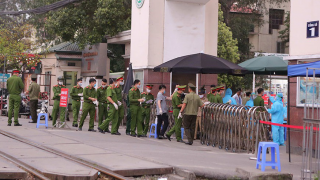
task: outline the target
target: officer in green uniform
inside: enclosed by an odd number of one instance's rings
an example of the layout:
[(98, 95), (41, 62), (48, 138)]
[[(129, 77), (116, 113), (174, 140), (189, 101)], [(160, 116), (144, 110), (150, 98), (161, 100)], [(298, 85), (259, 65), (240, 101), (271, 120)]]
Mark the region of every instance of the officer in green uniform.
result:
[(257, 90), (258, 94), (257, 96), (254, 100), (254, 106), (260, 106), (264, 107), (264, 101), (262, 97), (264, 93), (264, 89), (262, 88), (260, 88)]
[(136, 128), (137, 130), (138, 137), (147, 137), (143, 134), (142, 119), (142, 113), (140, 103), (144, 102), (144, 99), (141, 98), (140, 90), (139, 90), (141, 82), (139, 82), (141, 81), (137, 79), (134, 81), (134, 85), (129, 91), (130, 110), (131, 114), (131, 136), (136, 137)]
[(31, 77), (32, 82), (31, 83), (26, 94), (29, 94), (30, 102), (30, 111), (32, 119), (33, 120), (28, 122), (30, 123), (37, 123), (37, 116), (38, 100), (40, 92), (40, 86), (36, 83), (37, 77), (37, 75), (36, 74), (32, 74)]
[(99, 119), (98, 126), (100, 126), (102, 124), (103, 120), (107, 119), (108, 115), (108, 111), (107, 106), (108, 106), (107, 102), (107, 98), (106, 94), (107, 90), (107, 79), (102, 79), (102, 84), (97, 90), (97, 99), (99, 103), (98, 108), (98, 113)]
[(209, 99), (208, 97), (208, 101), (210, 101), (212, 103), (218, 103), (217, 98), (217, 92), (215, 87), (211, 89), (211, 95)]
[(111, 79), (109, 80), (110, 84), (108, 88), (107, 87), (106, 97), (107, 95), (108, 111), (108, 116), (106, 120), (98, 127), (99, 132), (104, 133), (106, 129), (108, 129), (109, 124), (112, 120), (112, 124), (111, 133), (113, 135), (121, 135), (121, 134), (117, 132), (118, 112), (118, 106), (117, 101), (118, 103), (117, 96), (115, 89), (116, 82), (114, 79)]
[(145, 100), (142, 104), (142, 121), (143, 133), (146, 137), (149, 128), (150, 116), (151, 111), (150, 107), (153, 103), (154, 105), (154, 97), (151, 93), (151, 91), (153, 87), (153, 85), (147, 84), (146, 87), (146, 92), (141, 93), (141, 98)]
[(211, 85), (210, 88), (211, 86), (211, 91), (209, 93), (208, 91), (207, 98), (210, 102), (211, 95), (212, 96), (213, 96), (212, 92), (212, 88), (213, 90), (215, 87), (215, 85)]
[(219, 86), (218, 88), (217, 86), (216, 92), (217, 90), (216, 99), (217, 103), (223, 103), (223, 101), (221, 95), (222, 94), (224, 93), (224, 86)]
[(8, 121), (8, 126), (11, 126), (12, 120), (12, 113), (14, 110), (14, 126), (23, 126), (19, 123), (18, 119), (20, 106), (21, 100), (21, 92), (24, 88), (24, 85), (21, 78), (19, 76), (20, 71), (18, 70), (13, 70), (12, 75), (7, 81), (7, 87), (9, 95), (9, 102)]
[(182, 107), (178, 116), (178, 118), (181, 118), (182, 116), (181, 114), (185, 109), (183, 125), (184, 124), (185, 133), (189, 141), (184, 143), (191, 146), (193, 143), (194, 136), (195, 130), (196, 120), (198, 112), (198, 108), (204, 106), (199, 96), (195, 93), (196, 87), (191, 83), (188, 84), (189, 88), (189, 94), (185, 96)]
[(124, 109), (122, 93), (122, 87), (120, 86), (124, 85), (123, 78), (123, 76), (120, 77), (115, 80), (117, 81), (115, 87), (115, 89), (114, 89), (117, 95), (118, 105), (118, 120), (116, 129), (118, 134), (121, 134), (118, 131), (120, 125), (124, 117)]
[(173, 115), (175, 121), (174, 125), (169, 131), (166, 135), (167, 138), (170, 142), (171, 140), (171, 138), (170, 138), (173, 133), (175, 133), (177, 140), (177, 142), (181, 142), (184, 143), (184, 142), (181, 138), (181, 133), (182, 117), (178, 117), (179, 115), (179, 113), (183, 104), (182, 103), (181, 94), (183, 94), (185, 90), (186, 86), (187, 85), (181, 85), (176, 88), (178, 88), (177, 90), (173, 95), (172, 99)]
[(63, 122), (65, 121), (65, 112), (66, 108), (64, 107), (60, 107), (60, 101), (61, 89), (66, 87), (63, 84), (63, 77), (59, 76), (61, 77), (58, 77), (58, 85), (54, 86), (53, 88), (54, 98), (53, 96), (54, 103), (52, 112), (53, 126), (56, 124), (57, 116), (58, 112), (59, 114), (59, 108), (60, 110), (60, 121)]
[(70, 94), (70, 95), (72, 99), (72, 104), (73, 118), (74, 118), (72, 126), (74, 127), (78, 127), (78, 117), (80, 109), (81, 103), (81, 97), (83, 96), (82, 79), (83, 78), (81, 78), (77, 80), (77, 85), (72, 88)]
[(82, 114), (78, 130), (81, 131), (82, 131), (83, 124), (85, 119), (89, 112), (90, 117), (89, 126), (88, 132), (89, 131), (96, 132), (96, 130), (94, 130), (94, 123), (95, 111), (96, 113), (95, 108), (98, 104), (97, 97), (97, 92), (95, 88), (94, 87), (96, 83), (96, 80), (92, 78), (89, 80), (89, 84), (88, 86), (84, 88), (83, 95), (84, 99), (83, 108), (82, 107), (83, 114)]

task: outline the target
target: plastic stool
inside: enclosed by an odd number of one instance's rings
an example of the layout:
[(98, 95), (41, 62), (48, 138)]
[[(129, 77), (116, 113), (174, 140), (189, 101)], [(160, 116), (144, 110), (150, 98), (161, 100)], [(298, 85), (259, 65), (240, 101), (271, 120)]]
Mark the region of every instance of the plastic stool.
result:
[[(265, 171), (265, 167), (267, 166), (271, 166), (274, 170), (276, 166), (278, 167), (278, 171), (281, 172), (280, 157), (279, 148), (279, 144), (272, 142), (260, 142), (259, 145), (258, 149), (258, 153), (256, 165), (256, 169), (259, 169), (259, 165), (261, 165), (261, 171)], [(271, 149), (271, 161), (266, 161), (266, 157), (267, 149), (269, 146)], [(277, 158), (277, 162), (275, 162), (275, 152), (276, 150)], [(262, 148), (262, 159), (260, 162), (260, 158), (261, 150)]]
[[(39, 128), (39, 126), (46, 126), (44, 127), (48, 128), (48, 114), (46, 113), (39, 113), (38, 115), (36, 128)], [(40, 120), (41, 116), (45, 116), (45, 123), (44, 124), (39, 122), (41, 121)]]
[[(149, 139), (151, 136), (154, 136), (154, 138), (157, 138), (157, 124), (151, 124), (149, 135)], [(155, 127), (155, 130), (153, 134), (152, 132), (152, 128)]]
[(184, 128), (181, 128), (181, 140), (183, 140), (184, 132)]

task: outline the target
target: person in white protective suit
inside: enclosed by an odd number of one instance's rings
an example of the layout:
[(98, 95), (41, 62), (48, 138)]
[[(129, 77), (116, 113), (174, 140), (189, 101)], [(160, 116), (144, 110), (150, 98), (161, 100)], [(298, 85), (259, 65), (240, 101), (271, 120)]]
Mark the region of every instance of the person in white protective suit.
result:
[[(282, 101), (283, 97), (283, 95), (282, 93), (278, 93), (276, 96), (276, 98), (270, 110), (269, 108), (268, 111), (271, 115), (272, 117), (271, 119), (272, 123), (283, 124), (284, 118), (284, 110)], [(272, 125), (272, 128), (273, 142), (277, 143), (280, 145), (284, 145), (284, 127), (276, 126), (277, 125)]]

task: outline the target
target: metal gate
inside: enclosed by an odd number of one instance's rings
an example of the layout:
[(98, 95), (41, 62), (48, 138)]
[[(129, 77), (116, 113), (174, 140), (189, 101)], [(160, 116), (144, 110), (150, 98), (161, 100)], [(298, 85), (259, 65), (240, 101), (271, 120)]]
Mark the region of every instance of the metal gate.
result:
[[(319, 94), (320, 86), (316, 82), (316, 70), (320, 70), (320, 68), (306, 68), (306, 80), (305, 103), (304, 108), (303, 131), (303, 149), (302, 160), (301, 179), (318, 179), (320, 171), (320, 163), (319, 159), (320, 155), (320, 135), (319, 131), (320, 123), (320, 99)], [(311, 70), (312, 74), (308, 71)]]

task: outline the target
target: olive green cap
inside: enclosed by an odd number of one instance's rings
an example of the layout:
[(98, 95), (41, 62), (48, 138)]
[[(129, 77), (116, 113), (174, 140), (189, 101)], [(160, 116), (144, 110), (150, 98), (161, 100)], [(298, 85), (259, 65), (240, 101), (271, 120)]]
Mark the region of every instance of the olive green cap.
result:
[(188, 83), (188, 86), (192, 88), (196, 88), (196, 86), (191, 83)]
[(178, 90), (183, 90), (184, 91), (186, 87), (186, 85), (180, 85), (176, 88), (178, 88)]

